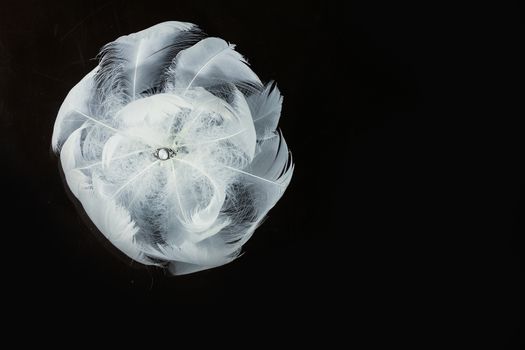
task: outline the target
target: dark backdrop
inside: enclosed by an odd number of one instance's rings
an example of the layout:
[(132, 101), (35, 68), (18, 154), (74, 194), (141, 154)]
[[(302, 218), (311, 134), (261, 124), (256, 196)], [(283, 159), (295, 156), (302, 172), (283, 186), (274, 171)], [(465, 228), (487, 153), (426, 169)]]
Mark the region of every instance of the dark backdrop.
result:
[[(168, 316), (186, 305), (227, 304), (240, 318), (262, 305), (278, 306), (275, 318), (290, 309), (298, 310), (310, 324), (325, 323), (332, 311), (371, 335), (371, 342), (387, 333), (404, 341), (422, 333), (428, 342), (463, 333), (472, 325), (471, 316), (496, 313), (486, 333), (475, 328), (468, 338), (494, 342), (497, 348), (518, 344), (518, 307), (519, 255), (522, 250), (523, 200), (520, 196), (522, 173), (516, 163), (523, 148), (516, 114), (494, 100), (504, 90), (507, 98), (518, 99), (519, 93), (505, 84), (492, 82), (495, 77), (516, 74), (513, 64), (519, 61), (513, 35), (517, 30), (517, 10), (508, 9), (367, 2), (303, 2), (137, 1), (100, 1), (19, 1), (0, 4), (0, 144), (2, 171), (4, 274), (2, 288), (10, 290), (19, 309), (74, 310), (86, 306), (95, 310), (111, 310), (118, 305), (146, 313), (162, 310)], [(110, 253), (83, 222), (65, 192), (59, 173), (57, 159), (49, 150), (55, 116), (67, 92), (98, 63), (94, 58), (102, 44), (168, 19), (195, 22), (208, 33), (236, 44), (263, 81), (276, 80), (285, 98), (281, 126), (297, 166), (289, 189), (244, 249), (245, 255), (227, 266), (183, 277), (170, 277), (157, 268), (143, 268)], [(506, 179), (479, 178), (495, 168)], [(487, 298), (479, 293), (495, 286), (497, 290)], [(482, 166), (474, 171), (474, 161), (479, 158)], [(489, 198), (490, 211), (480, 202)], [(486, 189), (496, 182), (497, 192)], [(481, 300), (496, 301), (494, 308)], [(496, 145), (504, 145), (505, 151), (496, 151)], [(495, 141), (498, 131), (504, 142)], [(492, 115), (487, 123), (481, 115)], [(490, 128), (478, 132), (480, 124)], [(495, 125), (505, 119), (501, 130)], [(480, 233), (489, 226), (491, 233)]]

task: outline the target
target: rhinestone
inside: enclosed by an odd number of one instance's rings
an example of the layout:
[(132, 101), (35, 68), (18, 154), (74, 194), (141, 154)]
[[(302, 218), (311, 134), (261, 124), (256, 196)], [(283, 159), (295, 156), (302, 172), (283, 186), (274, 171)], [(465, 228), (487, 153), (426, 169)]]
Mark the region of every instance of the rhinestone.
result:
[(157, 158), (161, 160), (165, 160), (169, 159), (170, 155), (170, 154), (169, 150), (165, 148), (162, 148), (158, 150), (157, 154)]

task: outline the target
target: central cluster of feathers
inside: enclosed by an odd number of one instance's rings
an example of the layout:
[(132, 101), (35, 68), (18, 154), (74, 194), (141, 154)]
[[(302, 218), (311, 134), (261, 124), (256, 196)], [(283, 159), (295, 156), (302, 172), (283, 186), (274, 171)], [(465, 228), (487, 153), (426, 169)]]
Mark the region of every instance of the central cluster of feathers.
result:
[(143, 264), (166, 266), (174, 274), (190, 273), (228, 263), (238, 256), (241, 248), (284, 192), (292, 177), (293, 163), (285, 141), (277, 126), (281, 111), (282, 97), (274, 82), (264, 86), (234, 46), (219, 38), (207, 37), (192, 23), (165, 22), (137, 33), (121, 37), (102, 48), (98, 66), (88, 74), (71, 90), (61, 106), (54, 127), (52, 146), (59, 155), (67, 184), (91, 220), (110, 242), (129, 257)]

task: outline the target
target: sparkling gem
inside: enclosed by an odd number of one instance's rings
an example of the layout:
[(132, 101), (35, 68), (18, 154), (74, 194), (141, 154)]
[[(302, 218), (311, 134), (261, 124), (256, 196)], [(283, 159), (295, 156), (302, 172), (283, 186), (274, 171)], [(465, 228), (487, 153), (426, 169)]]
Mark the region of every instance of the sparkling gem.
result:
[(165, 148), (162, 148), (158, 150), (158, 158), (161, 160), (167, 160), (169, 157), (169, 150)]

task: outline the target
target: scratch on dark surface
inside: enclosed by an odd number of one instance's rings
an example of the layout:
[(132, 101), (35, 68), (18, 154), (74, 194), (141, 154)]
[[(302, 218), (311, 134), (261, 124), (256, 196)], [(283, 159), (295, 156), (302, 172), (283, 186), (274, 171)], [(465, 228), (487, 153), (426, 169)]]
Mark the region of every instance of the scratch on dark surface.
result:
[(151, 272), (149, 268), (146, 269), (146, 270), (149, 277), (150, 277), (151, 281), (149, 289), (150, 291), (153, 290), (154, 282), (154, 277)]
[(113, 7), (113, 12), (115, 20), (116, 27), (119, 34), (123, 33), (121, 31), (120, 22), (118, 17), (118, 13), (115, 7)]
[(86, 16), (82, 19), (76, 24), (67, 32), (62, 37), (60, 40), (61, 42), (77, 29), (87, 20), (101, 11), (113, 3), (113, 1), (112, 1), (103, 5), (91, 13)]
[(80, 58), (80, 62), (81, 62), (83, 67), (85, 68), (86, 64), (83, 53), (82, 54), (82, 49), (80, 45), (81, 44), (77, 44), (77, 48), (79, 53)]
[(41, 76), (54, 81), (62, 83), (66, 83), (65, 81), (47, 74), (33, 69), (33, 73), (34, 73)]
[(7, 62), (5, 63), (9, 63), (10, 59), (11, 58), (6, 45), (4, 45), (0, 37), (0, 63)]
[(7, 106), (5, 101), (4, 100), (0, 100), (0, 117), (1, 115), (0, 121), (0, 125), (2, 125), (2, 127), (8, 127), (13, 125), (13, 120), (14, 122), (13, 115), (7, 110)]

